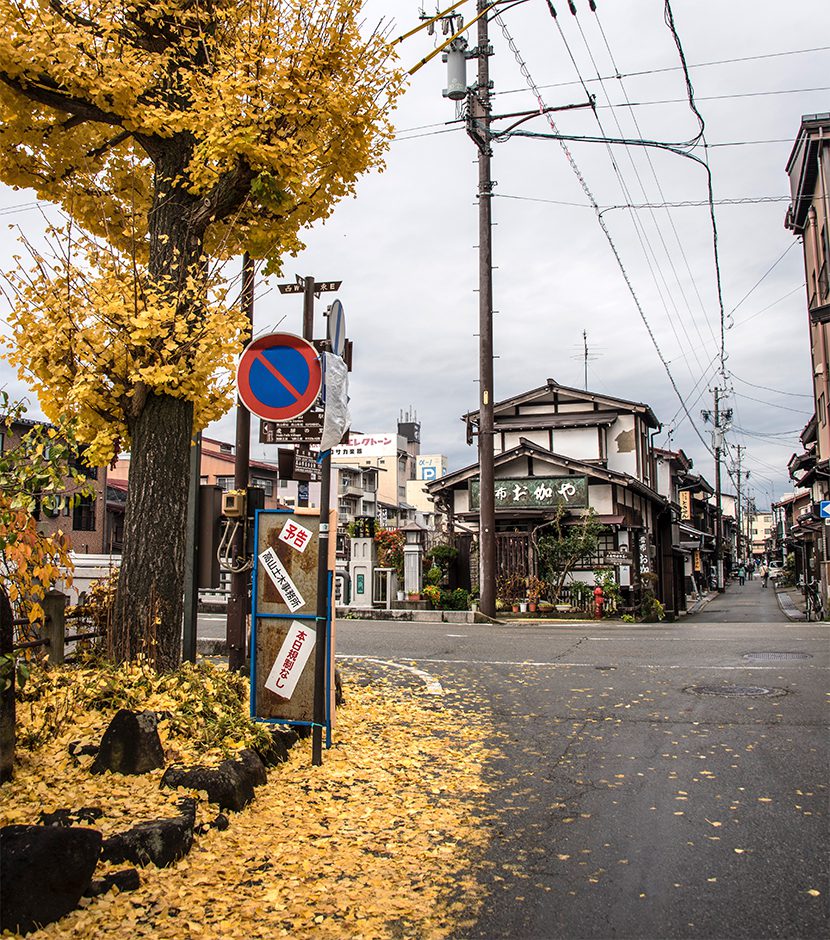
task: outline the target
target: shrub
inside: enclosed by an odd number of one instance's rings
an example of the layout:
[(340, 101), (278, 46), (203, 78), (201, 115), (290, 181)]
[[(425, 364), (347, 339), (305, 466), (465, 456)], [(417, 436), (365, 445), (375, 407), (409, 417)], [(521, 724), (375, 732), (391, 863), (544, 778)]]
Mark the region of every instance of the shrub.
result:
[(437, 584), (427, 584), (422, 591), (423, 596), (429, 601), (434, 608), (439, 608), (439, 606), (444, 606), (441, 604), (442, 598), (442, 593)]

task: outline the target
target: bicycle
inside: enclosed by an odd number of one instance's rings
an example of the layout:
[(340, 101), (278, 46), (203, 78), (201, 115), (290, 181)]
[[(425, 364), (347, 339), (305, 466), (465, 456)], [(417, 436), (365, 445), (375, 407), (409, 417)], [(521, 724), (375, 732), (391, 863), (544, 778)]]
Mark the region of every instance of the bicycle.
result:
[(815, 620), (819, 621), (824, 619), (824, 608), (818, 583), (814, 580), (805, 585), (806, 617), (807, 621)]

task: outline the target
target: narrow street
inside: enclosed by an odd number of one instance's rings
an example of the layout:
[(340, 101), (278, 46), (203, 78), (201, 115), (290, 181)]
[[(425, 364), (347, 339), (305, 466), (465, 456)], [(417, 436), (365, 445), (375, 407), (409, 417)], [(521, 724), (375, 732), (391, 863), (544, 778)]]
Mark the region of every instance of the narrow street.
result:
[(348, 673), (348, 657), (369, 657), (416, 667), (448, 688), (476, 688), (487, 692), (502, 757), (487, 769), (494, 788), (483, 825), (490, 830), (489, 850), (478, 874), (487, 896), (470, 938), (706, 938), (825, 937), (828, 930), (827, 788), (828, 740), (825, 715), (828, 657), (827, 624), (789, 623), (780, 611), (773, 590), (755, 579), (713, 598), (701, 612), (674, 624), (570, 623), (517, 623), (491, 626), (344, 621), (339, 625), (338, 648)]

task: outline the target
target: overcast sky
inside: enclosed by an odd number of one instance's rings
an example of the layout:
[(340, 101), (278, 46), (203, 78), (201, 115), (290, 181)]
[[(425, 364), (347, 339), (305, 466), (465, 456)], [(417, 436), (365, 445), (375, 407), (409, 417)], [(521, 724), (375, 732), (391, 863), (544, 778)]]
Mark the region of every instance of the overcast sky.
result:
[[(496, 401), (544, 384), (548, 377), (579, 388), (584, 382), (583, 331), (587, 331), (589, 389), (650, 404), (664, 426), (656, 442), (685, 450), (701, 473), (713, 480), (713, 462), (694, 430), (710, 438), (699, 411), (710, 407), (717, 378), (720, 325), (705, 172), (698, 164), (662, 150), (574, 142), (567, 145), (589, 192), (600, 207), (685, 203), (674, 208), (609, 209), (602, 216), (642, 310), (695, 425), (688, 420), (583, 187), (558, 141), (514, 137), (494, 145), (493, 233)], [(830, 111), (830, 14), (825, 0), (673, 0), (672, 8), (709, 146), (693, 151), (709, 162), (713, 177), (724, 301), (732, 457), (740, 443), (759, 509), (790, 489), (785, 465), (812, 410), (802, 245), (784, 227), (788, 181), (785, 168), (802, 115)], [(363, 431), (392, 431), (401, 411), (415, 411), (422, 426), (422, 452), (447, 454), (451, 470), (475, 462), (475, 449), (466, 447), (461, 414), (477, 407), (478, 347), (476, 148), (456, 119), (456, 105), (440, 95), (447, 78), (439, 56), (414, 75), (395, 115), (397, 132), (384, 172), (364, 178), (354, 199), (340, 205), (330, 220), (306, 233), (307, 250), (284, 261), (284, 281), (299, 275), (343, 280), (342, 290), (318, 301), (318, 335), (323, 333), (322, 309), (337, 295), (344, 306), (355, 358), (351, 382), (353, 429)], [(595, 94), (597, 109), (558, 112), (555, 126), (564, 134), (682, 142), (697, 134), (674, 40), (664, 21), (664, 0), (597, 0), (596, 15), (580, 0), (575, 18), (563, 0), (552, 0), (559, 19), (551, 18), (547, 0), (526, 0), (501, 15), (514, 45), (548, 107), (582, 103)], [(498, 21), (490, 23), (495, 114), (529, 110), (538, 106)], [(273, 279), (257, 284), (255, 331), (301, 332), (301, 297), (277, 293)], [(0, 189), (0, 216), (31, 234), (43, 226), (31, 193)], [(367, 23), (391, 18), (396, 36), (418, 24), (419, 4), (412, 0), (368, 0)], [(423, 32), (398, 45), (402, 65), (412, 67), (440, 40)], [(8, 269), (17, 247), (13, 231), (0, 234), (0, 269)], [(233, 441), (233, 414), (210, 428), (211, 435)], [(26, 392), (3, 362), (0, 381), (17, 395)], [(539, 116), (522, 127), (542, 133), (552, 128)], [(468, 21), (474, 14), (474, 0), (459, 8)], [(258, 444), (252, 455), (269, 456)]]

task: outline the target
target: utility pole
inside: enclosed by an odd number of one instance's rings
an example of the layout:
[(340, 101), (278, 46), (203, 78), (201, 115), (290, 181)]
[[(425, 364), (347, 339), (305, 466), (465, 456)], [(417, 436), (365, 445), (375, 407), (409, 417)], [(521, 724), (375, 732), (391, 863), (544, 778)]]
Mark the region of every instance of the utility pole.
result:
[(723, 434), (731, 419), (732, 414), (731, 409), (722, 412), (720, 405), (722, 389), (718, 385), (713, 389), (714, 401), (714, 411), (703, 410), (701, 413), (705, 421), (713, 420), (714, 426), (712, 439), (715, 463), (715, 493), (716, 501), (715, 514), (716, 570), (717, 590), (722, 593), (725, 589), (723, 555), (722, 497), (721, 476), (721, 456), (723, 445)]
[[(244, 570), (234, 571), (231, 576), (231, 592), (228, 600), (226, 633), (230, 671), (239, 671), (245, 666), (249, 583), (250, 571), (246, 566)], [(234, 489), (247, 492), (249, 481), (250, 457), (250, 413), (243, 403), (237, 398), (234, 475)], [(244, 342), (250, 341), (253, 331), (254, 293), (254, 262), (247, 252), (243, 255), (241, 301), (242, 307), (248, 317), (249, 333)], [(244, 546), (246, 520), (243, 519), (232, 548), (232, 556), (234, 568), (242, 566)]]
[(737, 491), (736, 514), (736, 521), (737, 537), (736, 546), (737, 558), (739, 561), (743, 559), (742, 544), (743, 539), (742, 522), (741, 484), (742, 476), (742, 452), (745, 448), (741, 445), (737, 445)]
[(714, 419), (715, 425), (714, 442), (716, 485), (716, 564), (717, 592), (725, 591), (723, 562), (722, 496), (721, 483), (721, 461), (722, 433), (720, 429), (720, 411), (719, 407), (720, 389), (716, 386), (714, 393)]
[(478, 454), (480, 477), (479, 542), (480, 576), (480, 607), (485, 616), (495, 616), (496, 544), (495, 533), (494, 435), (494, 406), (492, 254), (492, 197), (493, 183), (491, 175), (491, 113), (489, 57), (492, 53), (489, 40), (487, 8), (493, 4), (487, 0), (478, 0), (477, 47), (472, 53), (478, 59), (477, 82), (468, 92), (468, 132), (478, 147), (479, 270), (479, 402)]

